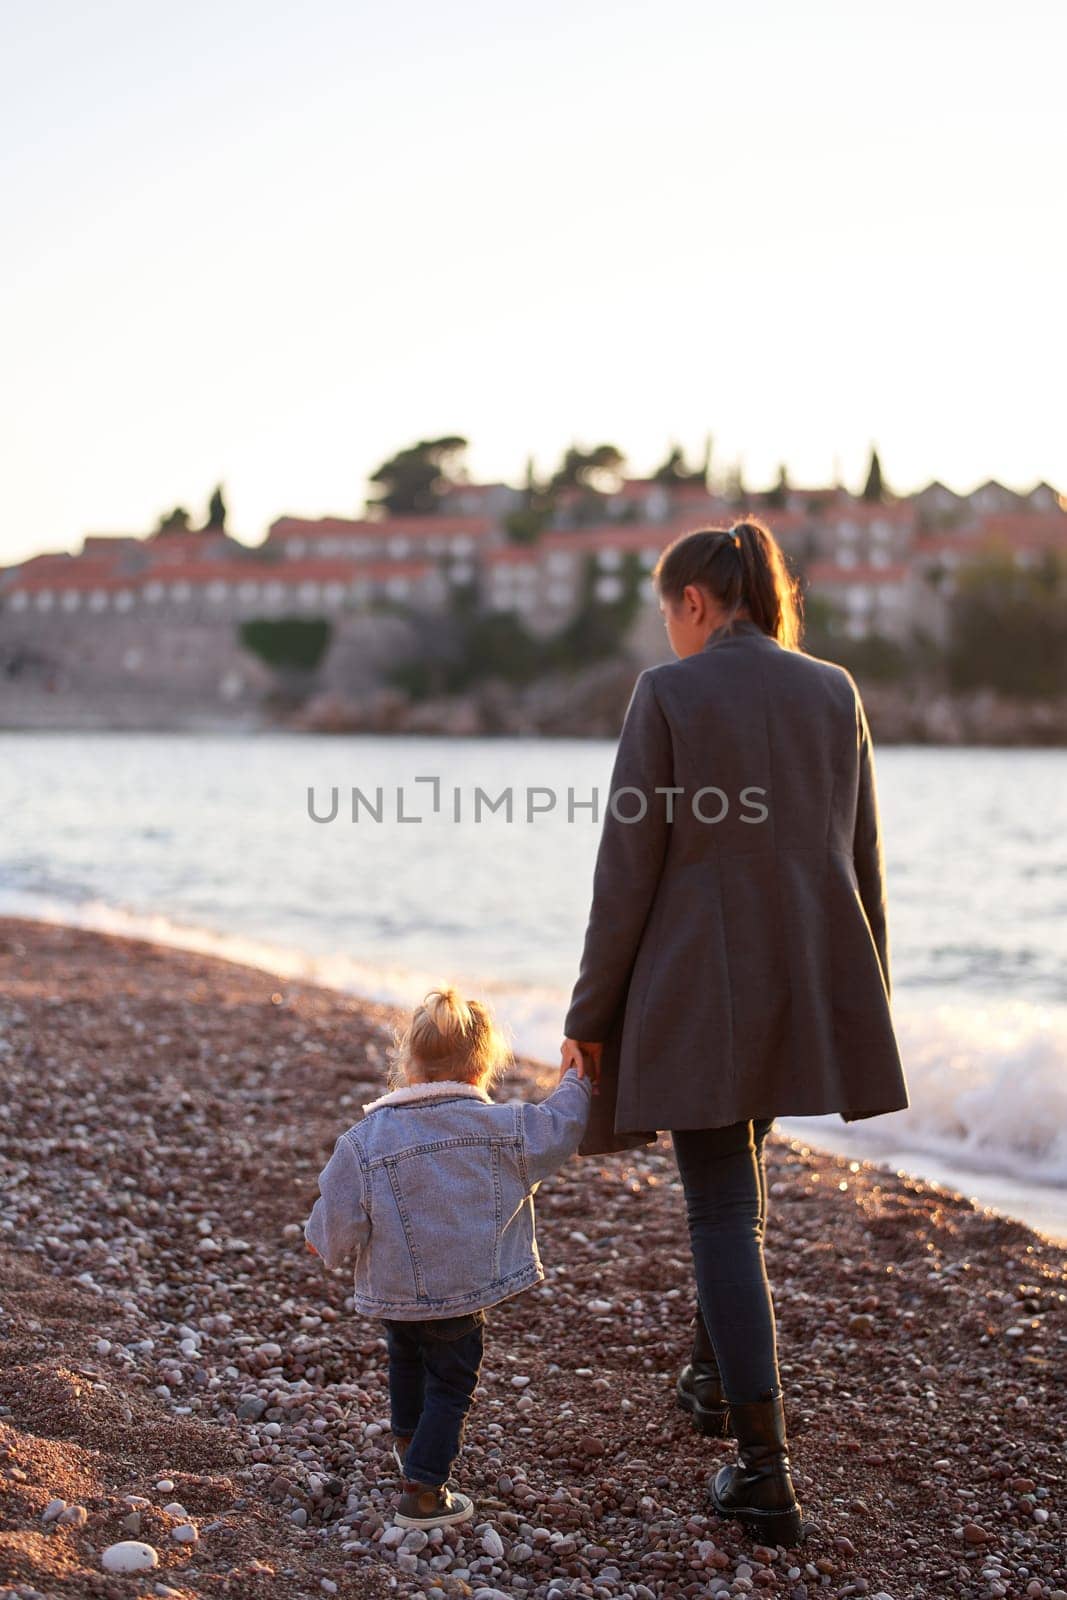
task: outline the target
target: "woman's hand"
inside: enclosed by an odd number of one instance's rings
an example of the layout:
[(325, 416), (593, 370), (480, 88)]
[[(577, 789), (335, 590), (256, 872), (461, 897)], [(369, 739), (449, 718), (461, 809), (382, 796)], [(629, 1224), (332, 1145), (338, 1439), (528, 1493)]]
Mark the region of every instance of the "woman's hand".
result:
[(575, 1068), (579, 1076), (590, 1078), (594, 1093), (598, 1093), (603, 1046), (602, 1042), (578, 1041), (565, 1037), (561, 1047), (560, 1081), (571, 1067)]

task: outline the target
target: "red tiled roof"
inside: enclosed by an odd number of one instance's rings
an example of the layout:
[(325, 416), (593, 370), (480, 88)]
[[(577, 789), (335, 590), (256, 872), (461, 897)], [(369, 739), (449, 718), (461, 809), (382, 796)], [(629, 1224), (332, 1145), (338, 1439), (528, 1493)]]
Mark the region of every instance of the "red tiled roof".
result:
[(913, 549), (916, 556), (937, 554), (944, 551), (972, 554), (980, 551), (988, 546), (989, 541), (987, 537), (972, 531), (968, 532), (928, 534), (916, 539)]
[(415, 559), (395, 560), (351, 561), (343, 558), (309, 559), (265, 563), (257, 569), (256, 577), (290, 582), (303, 581), (350, 581), (362, 578), (378, 579), (396, 576), (419, 577), (436, 570), (433, 562)]
[(931, 555), (947, 552), (966, 553), (973, 556), (998, 546), (1016, 549), (1067, 549), (1067, 513), (1043, 513), (1031, 511), (993, 515), (967, 526), (964, 531), (924, 535), (916, 541), (915, 552), (919, 555)]
[(862, 565), (850, 567), (828, 562), (815, 562), (807, 570), (807, 577), (812, 585), (900, 583), (908, 580), (910, 569), (903, 563), (886, 566)]
[(53, 568), (60, 569), (78, 559), (67, 552), (46, 552), (28, 558), (5, 569), (5, 574), (11, 576), (17, 574), (47, 570)]
[(156, 534), (147, 539), (134, 541), (137, 552), (144, 555), (152, 565), (191, 565), (205, 560), (207, 551), (214, 550), (218, 552), (218, 559), (228, 559), (239, 543), (217, 530), (192, 530), (188, 533)]
[(1015, 545), (1026, 545), (1032, 547), (1050, 547), (1067, 544), (1067, 512), (1041, 512), (1032, 510), (989, 515), (978, 524), (975, 536), (987, 540), (1000, 540)]
[(881, 503), (867, 502), (860, 499), (853, 499), (835, 503), (827, 514), (827, 521), (854, 520), (862, 523), (884, 520), (899, 524), (912, 524), (917, 520), (918, 508), (912, 501)]
[(121, 587), (127, 581), (117, 576), (114, 562), (100, 559), (71, 558), (63, 562), (49, 558), (40, 558), (39, 562), (23, 564), (21, 568), (13, 570), (4, 586), (4, 592), (10, 593), (18, 591), (33, 592), (69, 589), (85, 589), (104, 586), (113, 581), (116, 587)]
[(333, 559), (277, 562), (204, 562), (195, 566), (146, 568), (132, 574), (117, 574), (110, 564), (79, 562), (60, 572), (53, 571), (18, 579), (5, 589), (4, 593), (77, 590), (136, 591), (153, 582), (172, 584), (180, 582), (201, 588), (218, 581), (232, 583), (277, 581), (288, 587), (307, 581), (347, 583), (361, 579), (379, 580), (397, 576), (420, 577), (435, 569), (432, 563), (418, 560), (358, 562)]
[[(540, 548), (573, 550), (614, 548), (629, 550), (651, 547), (663, 549), (674, 540), (689, 533), (711, 527), (727, 527), (744, 518), (731, 510), (722, 516), (703, 521), (689, 517), (664, 523), (604, 523), (571, 530), (546, 533), (540, 541)], [(771, 514), (752, 512), (752, 516), (765, 524), (773, 534), (787, 536), (808, 527), (807, 519), (799, 513), (778, 511)]]
[(599, 524), (572, 530), (545, 533), (539, 542), (537, 549), (550, 550), (595, 551), (610, 548), (632, 550), (650, 547), (663, 548), (681, 531), (677, 524), (623, 524)]
[(347, 537), (357, 540), (364, 539), (377, 540), (399, 537), (414, 539), (466, 535), (476, 539), (491, 535), (496, 525), (493, 519), (479, 516), (443, 515), (405, 518), (390, 518), (378, 521), (346, 519), (334, 517), (307, 519), (287, 516), (277, 519), (269, 528), (266, 543), (270, 544), (290, 538)]

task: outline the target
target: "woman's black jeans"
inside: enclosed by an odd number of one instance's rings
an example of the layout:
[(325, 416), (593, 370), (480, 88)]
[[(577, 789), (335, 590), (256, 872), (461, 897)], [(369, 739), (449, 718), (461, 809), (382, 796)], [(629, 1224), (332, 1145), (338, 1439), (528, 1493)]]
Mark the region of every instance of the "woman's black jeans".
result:
[(485, 1313), (480, 1310), (449, 1318), (418, 1321), (384, 1320), (389, 1357), (389, 1381), (392, 1433), (411, 1438), (404, 1460), (405, 1479), (437, 1487), (446, 1483), (459, 1452), (482, 1361)]
[(685, 1197), (699, 1304), (718, 1364), (726, 1400), (738, 1405), (773, 1398), (780, 1390), (773, 1305), (764, 1263), (763, 1246), (766, 1212), (766, 1180), (762, 1145), (774, 1118), (743, 1121), (714, 1129), (674, 1131), (672, 1137)]

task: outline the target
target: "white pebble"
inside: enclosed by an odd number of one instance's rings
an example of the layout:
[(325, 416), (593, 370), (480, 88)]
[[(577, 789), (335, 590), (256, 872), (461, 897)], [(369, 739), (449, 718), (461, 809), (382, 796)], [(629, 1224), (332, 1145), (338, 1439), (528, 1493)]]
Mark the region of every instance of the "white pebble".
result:
[(132, 1572), (156, 1567), (159, 1563), (158, 1553), (152, 1546), (139, 1541), (121, 1541), (106, 1548), (102, 1553), (101, 1562), (105, 1570), (115, 1572)]
[(526, 1387), (530, 1384), (531, 1380), (528, 1376), (516, 1375), (511, 1378), (511, 1386), (517, 1389), (522, 1389)]
[(167, 1514), (179, 1518), (186, 1518), (188, 1514), (181, 1502), (173, 1501), (163, 1507), (163, 1511)]
[(199, 1536), (196, 1528), (191, 1523), (185, 1523), (171, 1530), (171, 1537), (174, 1541), (185, 1544), (196, 1543)]
[(163, 1478), (155, 1483), (154, 1487), (157, 1491), (164, 1492), (169, 1492), (173, 1490), (175, 1486), (173, 1480), (167, 1478)]
[(57, 1498), (51, 1500), (42, 1512), (41, 1521), (47, 1524), (58, 1518), (60, 1514), (66, 1507), (66, 1503), (63, 1499)]
[(495, 1560), (502, 1559), (504, 1552), (504, 1546), (500, 1535), (494, 1528), (488, 1527), (482, 1537), (481, 1542), (482, 1548), (488, 1556)]

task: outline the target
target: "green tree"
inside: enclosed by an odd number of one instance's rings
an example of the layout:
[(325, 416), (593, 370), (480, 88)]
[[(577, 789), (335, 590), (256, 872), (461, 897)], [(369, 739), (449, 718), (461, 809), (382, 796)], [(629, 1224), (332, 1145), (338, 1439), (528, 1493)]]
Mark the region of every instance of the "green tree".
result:
[(183, 506), (177, 506), (170, 511), (160, 516), (157, 526), (157, 532), (166, 534), (173, 533), (184, 533), (190, 531), (191, 525), (190, 513)]
[(782, 464), (779, 469), (778, 479), (773, 487), (764, 495), (764, 503), (769, 507), (783, 510), (787, 507), (790, 488), (786, 465)]
[(950, 682), (957, 688), (989, 687), (1019, 698), (1037, 698), (1067, 694), (1067, 554), (1048, 549), (1033, 566), (1017, 566), (1010, 547), (1004, 546), (958, 570), (956, 589), (949, 603), (948, 667)]
[(606, 443), (586, 451), (575, 445), (565, 451), (561, 464), (550, 481), (550, 489), (579, 488), (603, 495), (617, 487), (626, 458), (617, 447)]
[(680, 446), (674, 443), (666, 458), (652, 474), (653, 481), (670, 486), (696, 483), (703, 484), (706, 480), (708, 457), (706, 449), (705, 466), (701, 468), (694, 468), (687, 463), (684, 452)]
[(870, 463), (866, 481), (862, 496), (863, 500), (873, 503), (880, 503), (888, 498), (880, 461), (877, 449), (872, 446)]
[(550, 513), (547, 508), (530, 506), (511, 511), (504, 517), (504, 528), (510, 542), (518, 544), (534, 544), (538, 542), (550, 518)]
[(724, 495), (728, 504), (735, 508), (742, 507), (747, 497), (747, 492), (744, 480), (742, 463), (739, 459), (728, 472), (724, 488)]
[(220, 483), (215, 488), (210, 498), (205, 531), (213, 531), (220, 532), (225, 531), (227, 514), (227, 510), (223, 494), (223, 488)]
[(326, 618), (285, 617), (248, 619), (240, 624), (239, 634), (242, 645), (270, 666), (281, 671), (313, 672), (322, 659), (331, 637), (331, 624)]
[(369, 505), (386, 509), (392, 515), (419, 515), (435, 513), (441, 495), (460, 469), (469, 442), (460, 435), (421, 441), (400, 451), (380, 466), (370, 475), (370, 481), (381, 486), (382, 491)]

